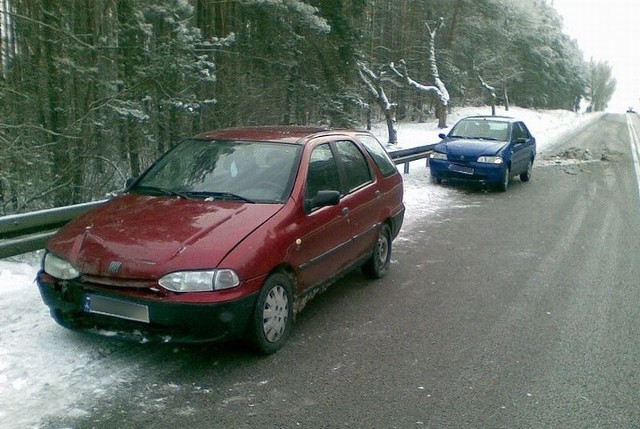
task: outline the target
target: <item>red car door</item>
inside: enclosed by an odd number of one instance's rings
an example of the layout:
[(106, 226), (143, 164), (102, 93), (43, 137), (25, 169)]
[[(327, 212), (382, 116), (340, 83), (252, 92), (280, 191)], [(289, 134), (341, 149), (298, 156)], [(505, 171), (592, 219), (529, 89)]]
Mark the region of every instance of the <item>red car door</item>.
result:
[(349, 221), (353, 241), (351, 252), (352, 261), (362, 257), (371, 251), (376, 240), (382, 203), (381, 194), (378, 184), (375, 180), (366, 157), (353, 141), (343, 140), (335, 143), (336, 151), (339, 161), (339, 169), (342, 176), (343, 190), (345, 194), (342, 202), (348, 211)]
[[(296, 239), (295, 248), (292, 252), (292, 258), (299, 270), (299, 293), (312, 286), (316, 285), (333, 277), (348, 267), (352, 259), (352, 234), (350, 222), (349, 209), (342, 197), (338, 204), (315, 208), (300, 217), (295, 227), (300, 230), (301, 236)], [(308, 159), (305, 194), (305, 199), (310, 199), (317, 195), (318, 191), (326, 190), (337, 191), (341, 188), (336, 160), (329, 142), (316, 146)]]

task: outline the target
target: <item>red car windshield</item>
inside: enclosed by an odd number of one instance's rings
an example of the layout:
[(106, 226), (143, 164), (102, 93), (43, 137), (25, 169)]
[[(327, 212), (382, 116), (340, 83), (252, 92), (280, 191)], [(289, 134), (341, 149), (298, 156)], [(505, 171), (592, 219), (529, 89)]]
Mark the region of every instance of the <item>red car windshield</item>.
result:
[(282, 203), (288, 198), (297, 172), (302, 146), (284, 143), (262, 142), (227, 141), (193, 139), (183, 142), (167, 153), (148, 169), (129, 191), (133, 192), (154, 195), (172, 195), (186, 198), (225, 199), (259, 203)]

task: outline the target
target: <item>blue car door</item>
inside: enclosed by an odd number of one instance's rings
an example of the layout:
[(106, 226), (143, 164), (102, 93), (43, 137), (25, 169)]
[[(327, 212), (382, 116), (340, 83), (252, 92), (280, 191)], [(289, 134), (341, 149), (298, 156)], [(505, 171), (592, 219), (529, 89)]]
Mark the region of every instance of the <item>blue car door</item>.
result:
[(535, 156), (535, 139), (533, 138), (524, 124), (520, 122), (515, 122), (512, 127), (511, 140), (511, 171), (512, 175), (520, 174), (526, 171), (530, 160), (532, 161)]

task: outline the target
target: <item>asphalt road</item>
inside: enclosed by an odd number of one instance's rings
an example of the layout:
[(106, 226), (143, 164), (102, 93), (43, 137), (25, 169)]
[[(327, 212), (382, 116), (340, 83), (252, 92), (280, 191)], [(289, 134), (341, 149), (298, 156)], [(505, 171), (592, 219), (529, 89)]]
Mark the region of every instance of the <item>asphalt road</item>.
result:
[[(640, 428), (640, 198), (626, 115), (605, 115), (597, 122), (566, 139), (538, 160), (529, 184), (515, 179), (506, 193), (489, 192), (480, 188), (455, 188), (450, 208), (405, 228), (396, 244), (393, 267), (385, 279), (371, 283), (355, 272), (312, 301), (298, 317), (290, 342), (272, 357), (256, 357), (238, 344), (207, 346), (129, 345), (118, 352), (121, 363), (137, 368), (137, 377), (122, 382), (115, 396), (84, 399), (83, 407), (89, 414), (61, 416), (44, 424), (42, 428), (547, 428)], [(636, 131), (640, 126), (637, 115), (632, 118)]]

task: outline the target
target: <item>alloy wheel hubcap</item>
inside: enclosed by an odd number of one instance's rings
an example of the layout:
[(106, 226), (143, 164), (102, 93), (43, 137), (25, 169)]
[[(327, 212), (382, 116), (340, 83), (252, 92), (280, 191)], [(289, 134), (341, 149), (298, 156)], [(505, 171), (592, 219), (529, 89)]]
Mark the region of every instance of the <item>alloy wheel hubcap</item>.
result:
[(285, 289), (282, 286), (278, 285), (270, 290), (266, 298), (263, 310), (263, 331), (267, 340), (271, 342), (276, 342), (281, 338), (285, 331), (287, 325), (289, 313), (289, 306), (288, 297)]
[(379, 239), (377, 244), (378, 248), (378, 260), (379, 266), (384, 266), (388, 257), (388, 244), (386, 239), (383, 235)]

